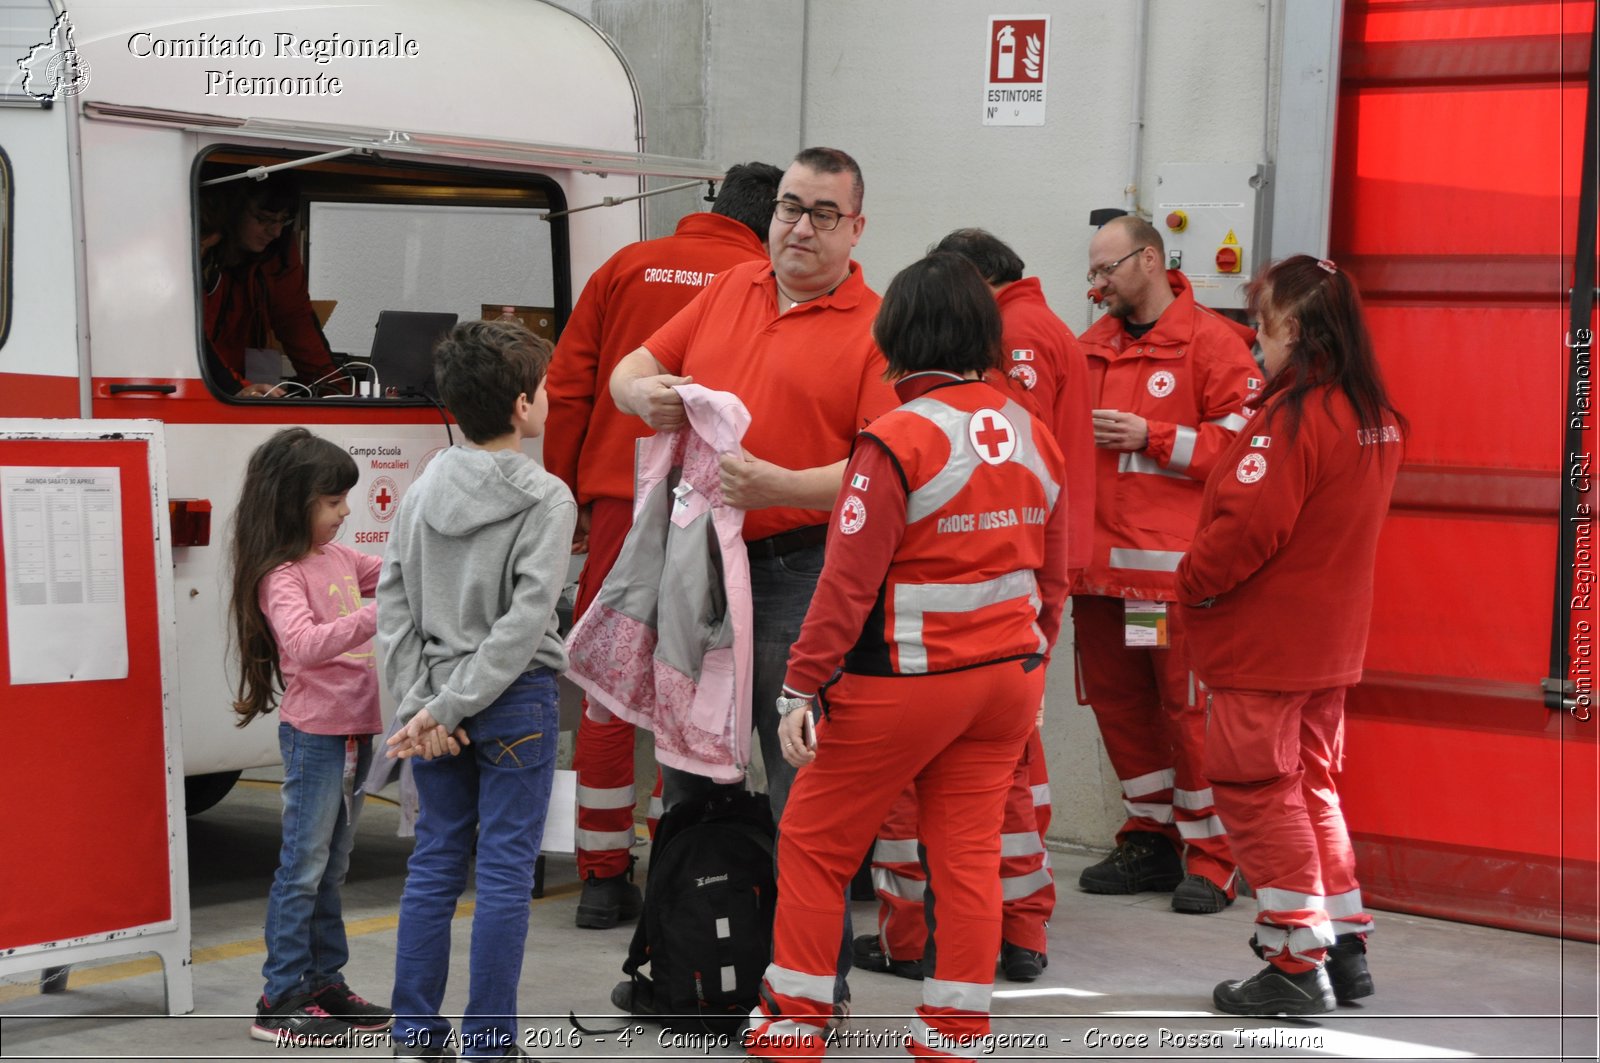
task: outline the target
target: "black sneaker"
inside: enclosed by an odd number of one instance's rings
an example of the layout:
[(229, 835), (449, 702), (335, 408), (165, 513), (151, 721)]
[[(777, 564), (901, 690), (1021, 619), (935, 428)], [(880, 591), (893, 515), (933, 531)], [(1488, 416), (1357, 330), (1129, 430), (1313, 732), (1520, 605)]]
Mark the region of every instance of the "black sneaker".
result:
[(300, 1046), (311, 1045), (329, 1045), (347, 1043), (350, 1038), (352, 1029), (350, 1025), (333, 1017), (317, 1004), (309, 993), (287, 996), (276, 1005), (270, 1007), (264, 995), (259, 1000), (256, 1009), (256, 1018), (251, 1029), (251, 1037), (262, 1041)]
[(1215, 1007), (1224, 1013), (1245, 1016), (1292, 1016), (1321, 1014), (1335, 1010), (1336, 999), (1325, 969), (1320, 967), (1296, 974), (1290, 974), (1269, 963), (1263, 970), (1251, 977), (1240, 981), (1219, 983), (1214, 989), (1213, 1000)]
[(1366, 960), (1366, 946), (1361, 934), (1347, 933), (1338, 936), (1334, 945), (1328, 949), (1325, 965), (1337, 1001), (1342, 1004), (1373, 995), (1376, 990)]
[(1032, 982), (1042, 975), (1044, 968), (1048, 966), (1048, 958), (1046, 954), (1002, 941), (999, 959), (1001, 968), (1006, 979), (1012, 982)]
[(1174, 890), (1170, 907), (1175, 911), (1190, 914), (1210, 914), (1222, 911), (1233, 903), (1233, 899), (1222, 889), (1203, 876), (1191, 873), (1186, 875)]
[(380, 1031), (389, 1029), (394, 1023), (394, 1011), (368, 1001), (352, 991), (347, 984), (341, 982), (326, 986), (314, 993), (314, 1001), (326, 1013), (360, 1031)]
[(924, 976), (922, 960), (896, 960), (889, 957), (882, 947), (878, 935), (868, 934), (854, 938), (852, 944), (852, 957), (854, 966), (863, 970), (890, 974), (910, 980), (922, 980)]
[(1131, 894), (1145, 891), (1172, 892), (1184, 877), (1180, 856), (1169, 839), (1163, 835), (1147, 832), (1130, 832), (1105, 859), (1084, 869), (1079, 880), (1080, 891), (1098, 894)]
[(580, 928), (607, 929), (616, 926), (618, 922), (637, 918), (642, 908), (642, 892), (632, 881), (632, 863), (629, 869), (617, 875), (601, 878), (590, 872), (584, 882), (576, 913), (576, 926)]

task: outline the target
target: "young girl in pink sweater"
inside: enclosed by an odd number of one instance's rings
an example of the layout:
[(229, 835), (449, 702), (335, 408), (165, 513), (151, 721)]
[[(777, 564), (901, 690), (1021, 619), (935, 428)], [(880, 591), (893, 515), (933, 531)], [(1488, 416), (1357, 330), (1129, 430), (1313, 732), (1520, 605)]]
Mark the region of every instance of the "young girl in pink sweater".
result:
[(334, 542), (349, 509), (345, 497), (360, 475), (352, 458), (336, 445), (299, 427), (280, 430), (252, 453), (233, 522), (230, 630), (240, 669), (235, 707), (240, 727), (279, 704), (279, 739), (284, 768), (281, 859), (269, 895), (265, 929), (265, 984), (251, 1032), (255, 1039), (304, 1045), (348, 1042), (352, 1032), (388, 1029), (394, 1013), (361, 998), (347, 987), (341, 970), (349, 957), (340, 899), (362, 800), (357, 788), (370, 763), (373, 736), (382, 731), (373, 637), (376, 630), (376, 604), (362, 602), (376, 587), (382, 560)]

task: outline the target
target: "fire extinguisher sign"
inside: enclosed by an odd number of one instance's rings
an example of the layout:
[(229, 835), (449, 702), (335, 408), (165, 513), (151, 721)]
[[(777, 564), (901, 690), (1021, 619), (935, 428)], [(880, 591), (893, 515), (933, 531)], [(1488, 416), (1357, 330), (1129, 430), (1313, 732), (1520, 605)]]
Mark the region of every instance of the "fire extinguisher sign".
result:
[(1028, 16), (993, 16), (989, 18), (986, 60), (986, 79), (982, 112), (984, 125), (1011, 126), (1039, 126), (1044, 124), (1045, 114), (1049, 17), (1045, 15)]

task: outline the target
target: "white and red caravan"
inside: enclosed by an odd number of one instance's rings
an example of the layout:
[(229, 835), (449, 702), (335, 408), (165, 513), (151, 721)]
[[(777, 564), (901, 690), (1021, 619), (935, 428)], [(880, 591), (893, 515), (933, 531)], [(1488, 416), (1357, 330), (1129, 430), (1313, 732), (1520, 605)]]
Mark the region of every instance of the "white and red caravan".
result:
[(179, 703), (191, 812), (221, 797), (242, 769), (276, 761), (275, 727), (234, 728), (225, 635), (227, 528), (247, 454), (279, 426), (301, 423), (349, 448), (362, 470), (346, 532), (355, 546), (381, 553), (395, 504), (430, 454), (447, 443), (441, 412), (427, 401), (318, 399), (238, 400), (211, 385), (202, 364), (196, 204), (202, 171), (293, 163), (301, 195), (297, 226), (313, 299), (335, 304), (324, 329), (334, 350), (360, 360), (369, 354), (379, 311), (437, 311), (477, 318), (485, 306), (514, 305), (527, 318), (558, 329), (581, 282), (617, 248), (642, 237), (642, 205), (545, 219), (545, 213), (641, 193), (647, 175), (685, 179), (720, 177), (720, 169), (703, 162), (644, 155), (642, 108), (627, 64), (603, 33), (561, 8), (523, 0), (312, 5), (268, 11), (247, 0), (166, 3), (74, 2), (65, 9), (37, 0), (39, 50), (22, 49), (19, 73), (0, 71), (0, 180), (5, 218), (0, 351), (0, 418), (154, 419), (164, 427), (169, 497), (210, 524), (198, 542), (195, 521), (175, 528), (172, 570), (179, 666), (167, 693)]

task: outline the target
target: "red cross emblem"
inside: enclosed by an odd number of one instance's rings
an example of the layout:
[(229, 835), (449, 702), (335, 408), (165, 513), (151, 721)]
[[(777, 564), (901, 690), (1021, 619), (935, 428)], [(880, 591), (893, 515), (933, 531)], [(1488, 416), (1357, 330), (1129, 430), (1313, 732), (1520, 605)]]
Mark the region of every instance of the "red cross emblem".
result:
[(394, 515), (398, 498), (397, 486), (394, 480), (387, 476), (380, 476), (375, 478), (369, 488), (368, 497), (369, 511), (374, 519), (381, 522), (388, 522)]
[(976, 412), (969, 421), (969, 440), (979, 458), (987, 464), (997, 465), (1009, 460), (1016, 447), (1016, 432), (1004, 415), (997, 410), (985, 409)]
[(1236, 467), (1236, 477), (1242, 484), (1251, 484), (1257, 482), (1265, 476), (1267, 471), (1267, 460), (1266, 456), (1257, 452), (1251, 452), (1243, 457)]

